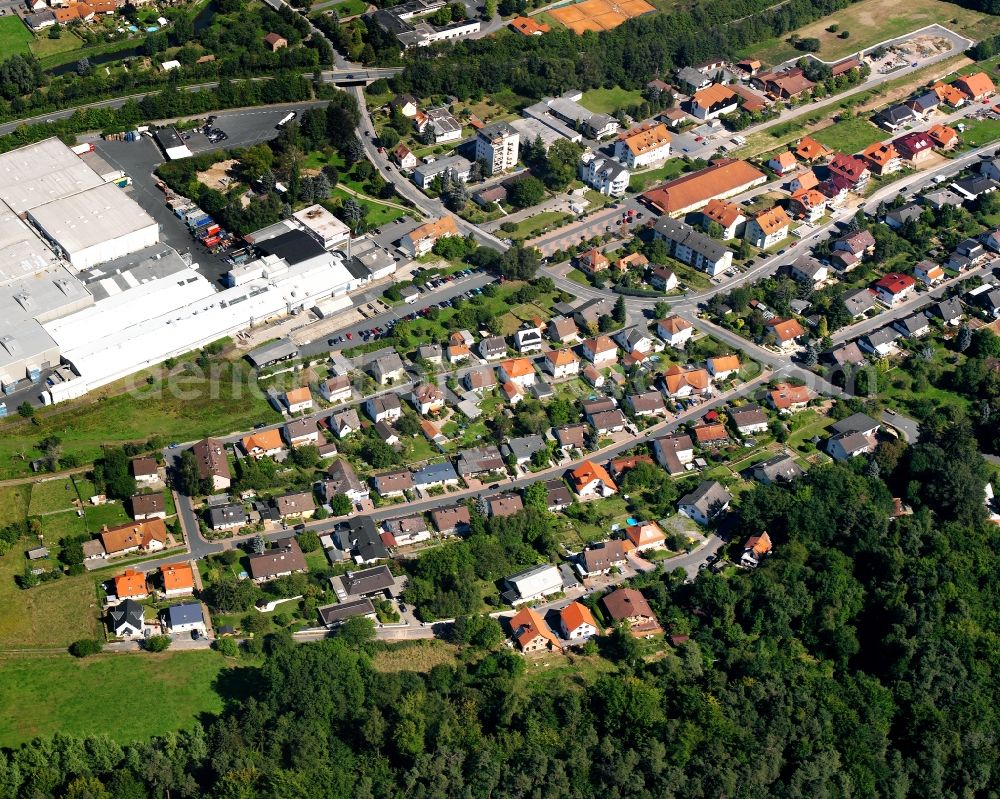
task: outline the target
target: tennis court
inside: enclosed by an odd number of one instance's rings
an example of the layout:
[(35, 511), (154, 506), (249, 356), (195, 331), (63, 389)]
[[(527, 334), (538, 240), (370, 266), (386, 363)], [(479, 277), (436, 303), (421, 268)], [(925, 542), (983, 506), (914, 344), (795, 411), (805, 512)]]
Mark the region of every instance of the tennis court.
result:
[(587, 31), (610, 30), (620, 25), (628, 19), (655, 11), (655, 7), (643, 0), (583, 0), (583, 2), (550, 10), (548, 14), (579, 35)]

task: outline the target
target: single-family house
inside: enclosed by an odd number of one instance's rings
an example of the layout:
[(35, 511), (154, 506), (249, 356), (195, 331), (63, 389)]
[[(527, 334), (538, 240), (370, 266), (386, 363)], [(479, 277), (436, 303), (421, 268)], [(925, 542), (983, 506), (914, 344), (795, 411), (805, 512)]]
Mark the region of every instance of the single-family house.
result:
[(166, 519), (167, 515), (165, 505), (165, 500), (163, 492), (138, 494), (131, 497), (129, 501), (132, 518), (138, 521), (153, 519)]
[(456, 461), (457, 473), (464, 478), (476, 477), (494, 472), (505, 473), (505, 466), (503, 458), (498, 448), (492, 444), (486, 446), (467, 449), (460, 452)]
[(795, 156), (792, 152), (786, 150), (773, 156), (767, 163), (768, 168), (780, 176), (787, 174), (797, 169), (798, 162)]
[(411, 393), (411, 402), (420, 415), (425, 416), (440, 412), (445, 406), (445, 396), (444, 391), (434, 384), (425, 382), (417, 385)]
[(628, 625), (634, 634), (653, 634), (660, 631), (660, 625), (648, 602), (639, 590), (631, 588), (619, 588), (604, 596), (601, 600), (608, 617), (612, 623), (624, 622)]
[(813, 286), (828, 279), (829, 275), (829, 268), (824, 264), (812, 258), (806, 258), (795, 263), (791, 267), (790, 272), (792, 277), (800, 282), (810, 286)]
[(928, 317), (922, 313), (917, 313), (904, 318), (898, 319), (893, 322), (893, 327), (902, 334), (905, 338), (918, 338), (927, 334), (930, 330), (930, 323)]
[(291, 420), (283, 426), (283, 432), (285, 440), (291, 447), (298, 447), (318, 444), (319, 440), (319, 431), (315, 420), (311, 418), (305, 417)]
[(616, 363), (618, 359), (617, 350), (617, 345), (606, 335), (601, 334), (593, 338), (587, 339), (583, 342), (582, 349), (585, 358), (599, 368), (610, 366)]
[(370, 496), (369, 490), (359, 479), (350, 463), (345, 458), (339, 458), (327, 468), (327, 475), (322, 484), (322, 493), (325, 500), (329, 503), (337, 494), (343, 494), (353, 503), (358, 503), (368, 500)]
[(805, 472), (789, 454), (780, 454), (753, 466), (752, 473), (754, 479), (766, 485), (788, 483), (802, 476)]
[(366, 415), (374, 422), (382, 422), (391, 423), (399, 419), (402, 415), (402, 404), (397, 394), (390, 393), (371, 397), (366, 401), (364, 406)]
[(731, 495), (718, 481), (703, 481), (695, 490), (681, 498), (678, 504), (678, 511), (701, 525), (707, 525), (721, 514), (727, 510), (732, 499)]
[(736, 111), (739, 104), (739, 96), (728, 87), (722, 84), (711, 84), (694, 92), (689, 103), (689, 112), (699, 120), (707, 121)]
[(214, 531), (231, 530), (241, 528), (249, 523), (249, 517), (245, 507), (242, 503), (227, 503), (220, 505), (214, 505), (207, 508), (206, 518), (208, 527)]
[(329, 403), (338, 403), (350, 400), (352, 396), (352, 390), (350, 378), (346, 375), (338, 375), (327, 379), (319, 383), (319, 393), (324, 400)]
[(742, 234), (747, 220), (741, 208), (738, 204), (714, 197), (701, 211), (703, 225), (707, 230), (712, 223), (718, 224), (722, 229), (723, 233), (722, 238), (726, 240), (733, 239)]
[(514, 333), (515, 343), (516, 349), (522, 354), (527, 354), (541, 352), (543, 343), (541, 327), (528, 323)]
[(329, 428), (339, 439), (343, 439), (357, 432), (361, 429), (361, 422), (358, 414), (354, 407), (350, 407), (333, 413), (329, 418)]
[(115, 595), (118, 601), (130, 599), (140, 602), (149, 596), (145, 573), (128, 568), (123, 574), (115, 576), (112, 581)]
[(144, 607), (138, 602), (131, 599), (126, 600), (108, 609), (108, 625), (111, 635), (117, 638), (130, 639), (142, 638), (145, 634)]
[(899, 103), (882, 110), (875, 115), (875, 122), (881, 127), (891, 132), (893, 132), (915, 121), (916, 115), (913, 109), (907, 104)]
[(142, 485), (151, 485), (160, 481), (159, 465), (155, 458), (149, 457), (133, 458), (130, 464), (130, 471), (137, 484)]
[(789, 211), (797, 218), (803, 219), (808, 222), (815, 222), (821, 219), (825, 213), (829, 202), (827, 197), (820, 191), (814, 188), (803, 188), (793, 192), (790, 198)]
[(402, 497), (406, 491), (411, 491), (414, 487), (412, 475), (408, 469), (398, 469), (374, 475), (371, 479), (373, 486), (378, 494), (384, 498)]
[(893, 327), (887, 326), (862, 336), (858, 341), (858, 343), (861, 349), (880, 357), (888, 356), (897, 350), (896, 342), (899, 338), (899, 334)]
[(454, 486), (459, 485), (460, 479), (458, 474), (450, 462), (445, 461), (437, 463), (429, 464), (413, 472), (414, 487), (422, 492), (434, 488)]
[(635, 417), (666, 417), (667, 411), (663, 396), (659, 391), (649, 391), (627, 396), (626, 400), (632, 411)]
[(387, 385), (405, 379), (406, 375), (405, 367), (398, 353), (391, 352), (372, 361), (368, 367), (368, 371), (379, 385)]
[(562, 646), (558, 638), (548, 625), (540, 613), (532, 608), (524, 608), (512, 617), (510, 621), (512, 638), (521, 652), (526, 654), (541, 651), (560, 650)]
[(724, 425), (720, 423), (708, 423), (706, 422), (693, 427), (692, 431), (696, 441), (699, 446), (705, 448), (713, 448), (727, 444), (729, 441), (729, 436)]
[(564, 316), (557, 316), (550, 319), (547, 329), (547, 334), (551, 342), (557, 345), (574, 343), (580, 339), (579, 330), (575, 322), (572, 318)]
[(767, 249), (779, 243), (787, 237), (791, 221), (783, 207), (776, 205), (769, 209), (756, 214), (747, 221), (744, 238), (752, 245), (762, 249)]
[(958, 133), (953, 127), (937, 124), (927, 130), (927, 134), (932, 140), (936, 148), (947, 151), (953, 149), (958, 143)]
[(231, 475), (224, 447), (221, 442), (215, 439), (205, 439), (193, 445), (191, 449), (195, 457), (198, 469), (199, 479), (205, 481), (210, 481), (213, 491), (227, 490), (231, 484)]
[(772, 542), (767, 532), (760, 533), (762, 534), (749, 537), (745, 544), (740, 563), (747, 568), (755, 568), (759, 565), (763, 558), (770, 554), (772, 550)]
[(241, 444), (244, 451), (248, 456), (258, 460), (264, 457), (273, 457), (285, 451), (280, 432), (276, 429), (269, 429), (255, 432), (243, 438)]
[(666, 343), (675, 348), (681, 349), (693, 334), (694, 328), (691, 323), (677, 315), (673, 315), (657, 322), (657, 333)]
[(579, 574), (583, 577), (591, 577), (608, 574), (614, 568), (620, 568), (627, 563), (627, 545), (625, 541), (616, 539), (596, 544), (586, 547), (580, 555), (576, 567)]
[(165, 548), (167, 543), (167, 530), (163, 519), (152, 519), (109, 528), (105, 526), (99, 536), (105, 552), (108, 557), (114, 557), (140, 551), (148, 553), (159, 551)]
[(313, 405), (313, 400), (309, 387), (305, 386), (290, 390), (284, 394), (284, 402), (290, 414), (293, 414), (312, 409)]
[(769, 426), (769, 419), (765, 411), (757, 405), (753, 404), (729, 409), (729, 415), (735, 428), (743, 436), (766, 432)]
[(831, 160), (828, 167), (832, 177), (839, 177), (848, 182), (854, 191), (860, 191), (866, 186), (870, 176), (870, 172), (865, 162), (859, 157), (853, 155), (837, 154)]
[(960, 91), (971, 101), (976, 102), (984, 100), (994, 94), (995, 90), (994, 84), (986, 72), (981, 71), (976, 73), (960, 77), (950, 84)]
[(964, 317), (964, 310), (960, 300), (954, 297), (945, 299), (933, 305), (929, 310), (931, 314), (940, 319), (945, 325), (954, 326), (958, 325)]
[(591, 461), (585, 461), (569, 473), (574, 489), (580, 497), (586, 498), (591, 497), (607, 497), (617, 493), (618, 488), (604, 467)]
[(546, 449), (546, 441), (542, 436), (535, 434), (512, 438), (500, 446), (500, 450), (502, 455), (508, 463), (512, 460), (517, 466), (522, 466), (530, 462), (535, 454)]
[(306, 572), (307, 566), (304, 556), (296, 539), (292, 536), (273, 543), (274, 547), (259, 554), (252, 554), (248, 556), (250, 576), (254, 582), (261, 583), (292, 574)]
[(932, 158), (935, 144), (932, 138), (925, 131), (911, 131), (899, 137), (892, 142), (898, 153), (901, 164), (909, 166), (916, 167)]
[(780, 412), (785, 413), (801, 410), (807, 407), (810, 400), (816, 395), (805, 385), (793, 385), (789, 383), (783, 382), (775, 385), (773, 389), (769, 391), (768, 400), (771, 406)]
[(405, 144), (399, 144), (393, 151), (393, 155), (394, 159), (401, 169), (410, 170), (416, 168), (419, 162), (417, 158), (411, 150)]
[(496, 375), (493, 369), (485, 366), (471, 369), (464, 375), (463, 382), (466, 388), (471, 391), (483, 392), (493, 388), (497, 385)]
[(657, 264), (650, 267), (648, 272), (647, 280), (653, 288), (665, 292), (669, 292), (675, 290), (679, 285), (679, 279), (674, 271), (662, 265)]
[(592, 413), (588, 415), (591, 423), (597, 436), (605, 436), (620, 432), (625, 429), (627, 421), (621, 410), (615, 407), (614, 409)]
[(582, 424), (573, 424), (552, 429), (553, 433), (560, 448), (564, 450), (581, 449), (585, 448), (586, 432), (586, 426)]
[(187, 632), (192, 633), (205, 634), (207, 630), (201, 604), (197, 602), (189, 602), (181, 604), (172, 605), (163, 610), (161, 617), (165, 628), (175, 635)]
[(797, 345), (800, 338), (805, 335), (805, 331), (797, 320), (793, 318), (776, 318), (766, 321), (767, 337), (773, 336), (775, 342), (781, 349), (786, 350), (793, 348)]
[(555, 379), (559, 379), (577, 375), (580, 370), (580, 359), (569, 349), (562, 349), (547, 352), (543, 363), (546, 371), (550, 373)]
[(836, 460), (843, 460), (873, 451), (877, 443), (876, 436), (881, 427), (880, 423), (863, 413), (858, 412), (831, 425), (830, 430), (832, 435), (827, 445), (827, 452)]
[(500, 383), (511, 383), (521, 389), (525, 389), (535, 384), (536, 374), (533, 366), (530, 360), (521, 358), (504, 361), (498, 367)]
[(527, 569), (505, 579), (507, 590), (502, 594), (502, 598), (510, 604), (515, 605), (540, 599), (550, 595), (564, 590), (564, 582), (558, 568), (551, 564), (545, 564)]
[(728, 355), (709, 357), (706, 363), (709, 372), (715, 380), (724, 381), (730, 376), (740, 370), (741, 366), (738, 356), (734, 354), (728, 354)]
[(165, 565), (160, 567), (159, 581), (162, 586), (162, 592), (164, 597), (173, 597), (193, 594), (195, 586), (193, 568), (189, 562)]
[(915, 289), (916, 281), (912, 276), (898, 273), (888, 273), (873, 284), (879, 300), (890, 307), (900, 304), (910, 297)]
[(685, 368), (675, 363), (665, 371), (663, 377), (664, 387), (668, 396), (672, 398), (684, 398), (696, 394), (708, 393), (711, 389), (711, 377), (708, 371), (702, 368)]
[(478, 350), (481, 358), (488, 361), (493, 361), (503, 359), (507, 353), (507, 344), (505, 339), (501, 336), (490, 336), (482, 339), (478, 345)]
[(672, 477), (686, 472), (685, 465), (690, 464), (694, 459), (694, 446), (691, 438), (687, 434), (677, 433), (655, 439), (653, 446), (654, 454), (658, 463), (665, 468)]
[(571, 641), (581, 641), (586, 640), (599, 634), (599, 630), (590, 609), (581, 603), (574, 600), (560, 611), (560, 626), (564, 637)]
[(881, 176), (891, 174), (901, 169), (902, 165), (900, 154), (892, 142), (876, 142), (863, 150), (861, 156), (867, 163), (873, 174)]
[(273, 497), (273, 505), (281, 519), (310, 519), (315, 513), (315, 507), (312, 492), (294, 492)]
[(486, 508), (488, 516), (499, 518), (509, 517), (523, 510), (524, 506), (520, 495), (513, 493), (507, 493), (486, 499)]
[(666, 535), (655, 521), (645, 521), (626, 526), (625, 533), (626, 539), (638, 553), (654, 549), (659, 549), (665, 547)]
[(441, 535), (451, 535), (463, 533), (468, 530), (471, 523), (471, 514), (468, 505), (455, 505), (450, 507), (438, 508), (431, 511), (431, 518), (435, 527)]

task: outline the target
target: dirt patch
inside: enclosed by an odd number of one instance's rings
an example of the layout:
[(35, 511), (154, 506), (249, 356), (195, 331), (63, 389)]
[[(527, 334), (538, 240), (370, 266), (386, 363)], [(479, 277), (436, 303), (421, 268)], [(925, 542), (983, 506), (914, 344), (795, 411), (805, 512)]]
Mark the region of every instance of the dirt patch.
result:
[(229, 159), (212, 165), (208, 170), (196, 173), (197, 180), (204, 185), (210, 188), (221, 191), (226, 191), (236, 182), (235, 171), (235, 167), (238, 162), (236, 159)]

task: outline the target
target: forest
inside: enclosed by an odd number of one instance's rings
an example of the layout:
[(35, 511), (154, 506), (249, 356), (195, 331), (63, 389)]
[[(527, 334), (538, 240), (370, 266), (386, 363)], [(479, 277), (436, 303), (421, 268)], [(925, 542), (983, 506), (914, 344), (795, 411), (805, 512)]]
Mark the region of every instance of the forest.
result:
[[(984, 514), (983, 491), (989, 473), (962, 412), (947, 408), (923, 427), (920, 444), (883, 444), (871, 459), (815, 468), (793, 487), (758, 487), (742, 496), (732, 546), (737, 551), (745, 535), (767, 529), (776, 551), (759, 569), (727, 576), (702, 573), (692, 584), (673, 574), (646, 575), (637, 582), (670, 633), (690, 639), (654, 654), (630, 636), (614, 630), (600, 645), (608, 669), (532, 675), (521, 658), (486, 635), (453, 663), (434, 666), (428, 673), (382, 672), (373, 667), (372, 628), (352, 623), (327, 642), (297, 645), (281, 634), (268, 637), (261, 666), (228, 671), (219, 689), (230, 699), (224, 714), (186, 731), (122, 747), (98, 736), (82, 740), (60, 735), (0, 754), (0, 796), (21, 799), (53, 797), (134, 799), (192, 797), (283, 799), (397, 797), (587, 797), (953, 797), (996, 796), (1000, 786), (997, 758), (998, 702), (998, 535)], [(893, 497), (901, 498), (912, 514), (897, 515)]]

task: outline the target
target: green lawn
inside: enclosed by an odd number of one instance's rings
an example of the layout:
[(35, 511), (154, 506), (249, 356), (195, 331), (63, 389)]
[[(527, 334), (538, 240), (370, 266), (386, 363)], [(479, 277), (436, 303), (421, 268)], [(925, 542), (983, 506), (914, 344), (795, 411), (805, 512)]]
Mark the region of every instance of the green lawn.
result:
[(378, 227), (404, 215), (403, 211), (371, 199), (362, 199), (351, 195), (339, 187), (335, 187), (331, 193), (331, 199), (343, 201), (349, 198), (353, 199), (366, 209), (366, 220), (369, 227)]
[[(844, 58), (887, 39), (894, 38), (933, 23), (941, 23), (974, 39), (979, 39), (997, 32), (1000, 25), (995, 17), (961, 8), (941, 0), (912, 0), (902, 4), (894, 0), (862, 0), (799, 29), (793, 33), (801, 38), (819, 38), (820, 44), (819, 57), (826, 60)], [(803, 55), (788, 42), (792, 35), (785, 35), (746, 48), (742, 55), (752, 55), (770, 66)], [(846, 40), (838, 37), (844, 30), (851, 34)], [(827, 30), (833, 24), (840, 26), (837, 32)]]
[(596, 113), (612, 115), (620, 108), (641, 103), (643, 100), (641, 92), (637, 90), (627, 90), (616, 86), (609, 89), (602, 88), (589, 90), (583, 93), (581, 104), (588, 109)]
[(16, 521), (20, 521), (26, 517), (31, 497), (31, 485), (16, 485), (0, 487), (0, 525), (5, 525)]
[(19, 17), (13, 15), (0, 18), (0, 56), (5, 58), (18, 53), (27, 53), (34, 38), (33, 35)]
[(44, 59), (55, 55), (80, 49), (83, 44), (82, 40), (67, 28), (63, 28), (61, 36), (56, 39), (49, 38), (47, 34), (36, 37), (30, 45), (31, 52), (39, 59)]
[(140, 374), (134, 383), (142, 388), (132, 392), (103, 397), (96, 393), (81, 399), (38, 410), (33, 424), (13, 415), (0, 424), (0, 479), (30, 474), (29, 460), (40, 455), (36, 445), (44, 436), (55, 435), (62, 438), (64, 455), (74, 454), (83, 464), (99, 456), (102, 446), (149, 439), (157, 435), (168, 441), (185, 441), (252, 428), (256, 423), (276, 421), (277, 415), (257, 388), (248, 365), (241, 362), (220, 364), (216, 375), (195, 372), (172, 378), (166, 383), (142, 384)]
[(965, 120), (966, 129), (959, 136), (962, 143), (969, 148), (975, 148), (980, 147), (1000, 139), (1000, 120), (982, 119), (984, 120)]
[(526, 239), (541, 233), (543, 229), (571, 219), (571, 215), (561, 211), (546, 211), (534, 215), (518, 223), (516, 230), (509, 232), (504, 231), (511, 239), (518, 240)]
[(35, 483), (30, 486), (31, 496), (28, 515), (38, 515), (56, 511), (68, 510), (75, 507), (73, 503), (78, 497), (70, 479), (58, 479)]
[(673, 158), (664, 163), (661, 167), (644, 172), (632, 174), (629, 183), (629, 189), (637, 192), (642, 191), (648, 186), (677, 177), (683, 172), (684, 162), (682, 158)]
[(868, 146), (885, 138), (886, 134), (864, 119), (857, 118), (842, 121), (816, 132), (813, 136), (819, 142), (841, 152), (851, 154), (859, 152)]
[[(336, 4), (332, 9), (336, 11), (341, 18), (358, 15), (364, 12), (367, 6), (365, 0), (346, 0)], [(324, 12), (331, 9), (323, 8)]]
[(79, 736), (103, 734), (122, 744), (192, 726), (202, 714), (219, 714), (224, 701), (214, 688), (224, 670), (231, 676), (238, 676), (238, 670), (227, 670), (223, 657), (212, 650), (155, 654), (110, 654), (79, 660), (66, 655), (34, 655), (0, 659), (0, 747), (15, 747), (37, 736), (46, 736), (58, 732)]

